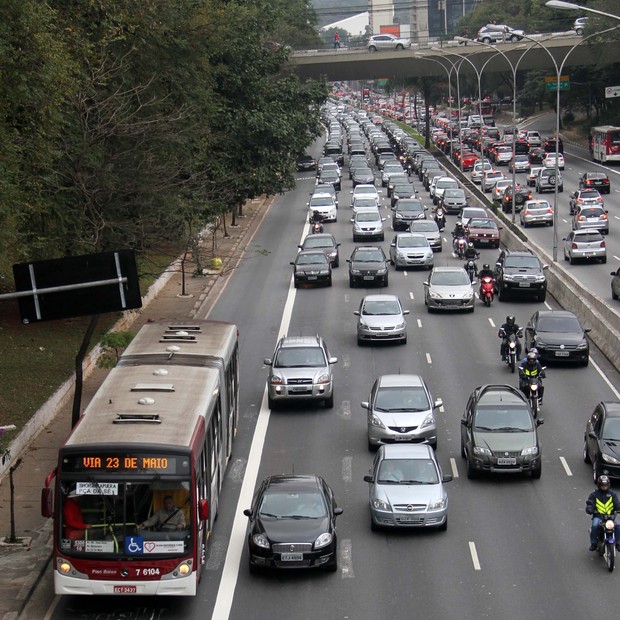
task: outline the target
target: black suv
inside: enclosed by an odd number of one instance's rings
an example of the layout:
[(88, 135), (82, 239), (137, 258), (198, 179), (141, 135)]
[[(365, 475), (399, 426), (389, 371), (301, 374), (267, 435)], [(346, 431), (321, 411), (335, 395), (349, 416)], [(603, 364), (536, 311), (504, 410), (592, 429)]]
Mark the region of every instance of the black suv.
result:
[(544, 420), (534, 418), (526, 398), (517, 388), (504, 384), (480, 386), (473, 391), (468, 400), (461, 423), (461, 454), (467, 464), (467, 477), (471, 479), (483, 472), (502, 473), (529, 473), (535, 479), (540, 479), (542, 471), (542, 461), (537, 428)]
[[(520, 212), (524, 206), (525, 202), (532, 199), (532, 193), (529, 188), (518, 183), (515, 188), (515, 212)], [(501, 204), (502, 211), (506, 213), (512, 212), (512, 192), (513, 194), (512, 186), (510, 186), (505, 189)]]
[(495, 268), (496, 287), (500, 301), (505, 301), (508, 295), (513, 294), (521, 296), (530, 296), (541, 302), (545, 302), (547, 289), (547, 280), (544, 272), (549, 265), (543, 265), (535, 254), (531, 250), (512, 251), (507, 249), (500, 252)]

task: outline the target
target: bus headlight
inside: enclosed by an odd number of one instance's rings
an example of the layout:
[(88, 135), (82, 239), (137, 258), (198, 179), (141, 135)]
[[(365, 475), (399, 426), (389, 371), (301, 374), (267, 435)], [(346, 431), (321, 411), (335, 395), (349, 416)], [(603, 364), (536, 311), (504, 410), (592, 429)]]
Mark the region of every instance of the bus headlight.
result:
[(184, 576), (189, 575), (192, 571), (191, 566), (187, 563), (183, 562), (185, 563), (180, 564), (178, 568), (178, 571), (179, 575)]
[(72, 571), (72, 567), (71, 565), (68, 561), (64, 560), (59, 562), (58, 567), (58, 571), (62, 574), (66, 575), (71, 573)]

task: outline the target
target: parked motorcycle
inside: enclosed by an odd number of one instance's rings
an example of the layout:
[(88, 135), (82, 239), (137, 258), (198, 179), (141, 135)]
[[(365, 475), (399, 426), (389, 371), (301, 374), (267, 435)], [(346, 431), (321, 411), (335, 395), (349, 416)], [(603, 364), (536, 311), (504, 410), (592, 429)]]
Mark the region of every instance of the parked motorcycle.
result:
[[(517, 360), (521, 353), (521, 345), (519, 339), (523, 337), (523, 332), (521, 328), (516, 334), (510, 334), (507, 338), (505, 362), (510, 369), (513, 374), (517, 364)], [(504, 330), (500, 329), (499, 334), (503, 339), (506, 338), (506, 334)]]
[(604, 515), (599, 526), (599, 530), (597, 544), (597, 551), (599, 555), (605, 559), (606, 565), (609, 572), (613, 572), (615, 563), (615, 521), (616, 517), (613, 513), (608, 515)]
[(493, 277), (489, 276), (483, 276), (480, 281), (480, 287), (479, 296), (481, 301), (489, 308), (494, 299), (494, 293), (495, 281)]
[(475, 280), (478, 271), (476, 263), (473, 259), (468, 259), (465, 264), (465, 268), (471, 283)]
[(446, 224), (446, 220), (444, 211), (442, 207), (438, 207), (435, 211), (434, 219), (440, 231), (444, 231)]
[(466, 251), (468, 242), (466, 237), (462, 236), (463, 237), (458, 237), (454, 239), (454, 251), (457, 257), (463, 259)]

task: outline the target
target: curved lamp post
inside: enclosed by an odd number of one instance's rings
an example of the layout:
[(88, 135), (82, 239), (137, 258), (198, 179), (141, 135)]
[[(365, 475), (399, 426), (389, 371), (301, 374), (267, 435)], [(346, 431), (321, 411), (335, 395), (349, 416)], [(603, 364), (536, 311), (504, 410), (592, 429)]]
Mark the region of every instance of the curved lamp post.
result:
[(620, 21), (620, 16), (608, 13), (595, 9), (562, 0), (549, 0), (544, 4), (548, 7), (551, 8), (583, 11), (588, 12), (611, 18)]

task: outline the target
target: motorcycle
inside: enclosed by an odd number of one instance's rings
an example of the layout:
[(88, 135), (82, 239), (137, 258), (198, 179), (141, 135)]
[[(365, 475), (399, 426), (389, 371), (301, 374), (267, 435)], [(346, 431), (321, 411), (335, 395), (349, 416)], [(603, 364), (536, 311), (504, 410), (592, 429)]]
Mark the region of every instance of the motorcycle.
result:
[(494, 292), (495, 282), (493, 277), (489, 276), (484, 276), (481, 278), (479, 296), (482, 302), (489, 308), (494, 299)]
[[(535, 377), (526, 377), (527, 384), (526, 393), (534, 418), (538, 418), (541, 409), (542, 393), (542, 374)], [(543, 373), (546, 368), (547, 367), (543, 367)]]
[(597, 551), (600, 557), (604, 557), (608, 571), (613, 573), (615, 562), (615, 514), (612, 514), (606, 515), (601, 515), (602, 520), (599, 525), (599, 530), (597, 544)]
[(462, 236), (454, 239), (454, 251), (457, 257), (463, 259), (465, 255), (465, 252), (467, 249), (468, 242), (466, 237)]
[(468, 259), (465, 265), (465, 269), (469, 277), (471, 283), (472, 281), (472, 284), (478, 272), (476, 262), (472, 259)]
[(443, 208), (442, 207), (438, 207), (435, 212), (434, 220), (435, 220), (440, 231), (444, 231), (446, 224), (446, 220)]
[[(504, 361), (510, 369), (513, 374), (516, 368), (517, 360), (521, 353), (521, 347), (519, 338), (523, 337), (523, 332), (520, 328), (516, 335), (515, 334), (511, 334), (507, 337), (506, 352)], [(504, 330), (500, 330), (499, 334), (503, 339), (506, 338), (506, 334)]]
[(316, 234), (323, 233), (323, 226), (322, 222), (317, 221), (313, 221), (312, 223), (311, 221), (311, 234)]

